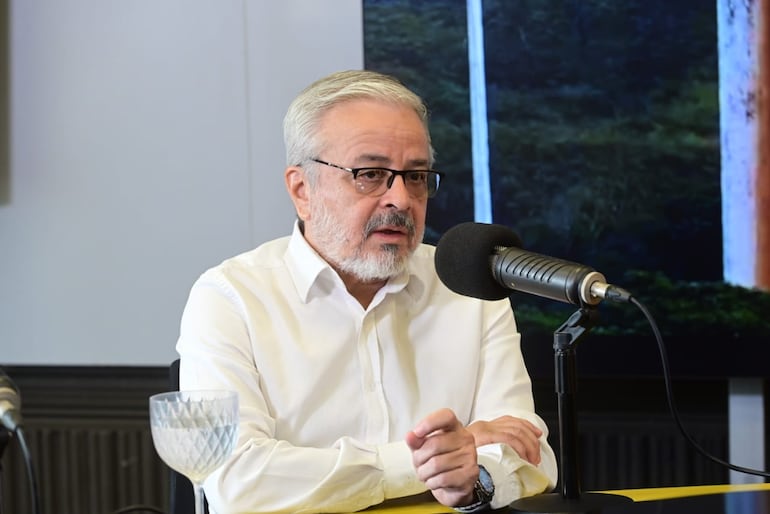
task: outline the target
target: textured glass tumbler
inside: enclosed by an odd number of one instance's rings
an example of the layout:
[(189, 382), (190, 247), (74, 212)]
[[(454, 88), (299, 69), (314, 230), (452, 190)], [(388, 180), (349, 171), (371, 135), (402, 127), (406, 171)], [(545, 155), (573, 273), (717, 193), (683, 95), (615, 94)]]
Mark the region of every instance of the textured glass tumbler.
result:
[(233, 450), (237, 438), (238, 414), (238, 398), (236, 392), (221, 390), (190, 390), (157, 394), (150, 397), (149, 406), (151, 431), (155, 449), (163, 461), (171, 468), (185, 476), (192, 482), (195, 498), (195, 514), (204, 514), (204, 497), (202, 483), (214, 470), (221, 466)]

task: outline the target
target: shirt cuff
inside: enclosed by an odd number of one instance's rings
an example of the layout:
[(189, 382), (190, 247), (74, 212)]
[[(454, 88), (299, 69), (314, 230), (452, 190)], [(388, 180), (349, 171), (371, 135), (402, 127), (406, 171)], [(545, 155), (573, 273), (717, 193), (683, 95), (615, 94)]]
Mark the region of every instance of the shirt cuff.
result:
[(399, 441), (385, 444), (380, 446), (378, 451), (383, 473), (383, 492), (386, 499), (403, 497), (421, 493), (428, 489), (417, 477), (412, 461), (412, 454), (405, 442)]

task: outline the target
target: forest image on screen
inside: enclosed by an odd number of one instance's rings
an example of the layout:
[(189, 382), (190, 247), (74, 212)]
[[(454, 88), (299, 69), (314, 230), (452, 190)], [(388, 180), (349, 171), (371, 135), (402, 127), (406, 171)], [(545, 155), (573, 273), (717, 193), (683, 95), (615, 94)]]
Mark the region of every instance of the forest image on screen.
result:
[[(672, 338), (696, 337), (716, 342), (756, 339), (770, 341), (770, 294), (759, 289), (734, 285), (724, 281), (717, 4), (698, 0), (625, 0), (527, 1), (483, 0), (484, 57), (492, 221), (510, 227), (520, 236), (526, 249), (594, 267), (610, 281), (630, 291), (650, 309), (665, 336)], [(437, 158), (435, 167), (448, 175), (439, 194), (429, 202), (426, 242), (436, 243), (446, 229), (474, 218), (473, 174), (466, 0), (364, 0), (365, 68), (395, 75), (425, 98), (431, 113), (431, 131)], [(575, 307), (520, 293), (511, 294), (521, 330), (528, 334), (550, 336)], [(609, 336), (650, 335), (649, 322), (635, 310), (605, 303), (601, 304), (602, 322), (593, 332)]]

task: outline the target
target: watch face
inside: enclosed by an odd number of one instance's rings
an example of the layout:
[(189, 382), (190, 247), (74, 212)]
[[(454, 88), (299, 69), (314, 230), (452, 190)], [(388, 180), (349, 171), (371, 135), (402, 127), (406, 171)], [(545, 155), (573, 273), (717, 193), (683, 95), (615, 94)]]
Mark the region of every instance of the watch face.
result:
[(479, 477), (474, 487), (474, 491), (478, 500), (485, 503), (491, 501), (495, 492), (494, 484), (490, 475), (483, 466), (479, 466)]

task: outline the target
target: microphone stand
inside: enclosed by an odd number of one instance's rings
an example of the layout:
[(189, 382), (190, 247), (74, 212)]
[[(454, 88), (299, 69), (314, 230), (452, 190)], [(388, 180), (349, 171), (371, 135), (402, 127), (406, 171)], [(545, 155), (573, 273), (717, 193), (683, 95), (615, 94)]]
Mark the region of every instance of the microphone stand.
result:
[(584, 305), (554, 332), (553, 340), (555, 372), (555, 386), (558, 402), (559, 435), (560, 447), (559, 470), (561, 493), (548, 493), (516, 500), (510, 506), (509, 512), (534, 513), (599, 513), (604, 507), (632, 503), (631, 499), (625, 496), (601, 493), (581, 493), (580, 474), (578, 454), (579, 441), (575, 395), (577, 379), (575, 353), (575, 346), (598, 322), (598, 314), (595, 307)]

